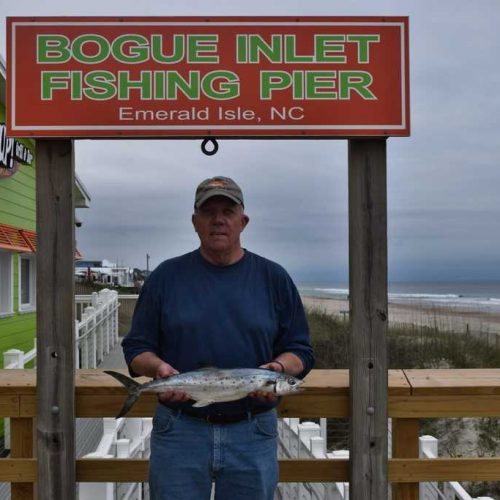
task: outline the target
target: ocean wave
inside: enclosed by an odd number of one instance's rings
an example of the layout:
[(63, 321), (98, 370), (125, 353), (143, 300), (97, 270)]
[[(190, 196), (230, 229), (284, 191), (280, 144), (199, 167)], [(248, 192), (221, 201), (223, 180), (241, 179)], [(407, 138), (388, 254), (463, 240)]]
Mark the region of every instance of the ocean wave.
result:
[(442, 294), (420, 293), (389, 293), (389, 298), (394, 298), (417, 299), (442, 300), (462, 298), (463, 296), (459, 294)]
[(328, 288), (322, 288), (316, 287), (312, 289), (320, 292), (327, 293), (335, 295), (346, 295), (350, 294), (348, 289)]
[[(423, 305), (441, 307), (449, 307), (462, 309), (500, 311), (500, 297), (474, 296), (469, 296), (459, 293), (394, 292), (389, 292), (388, 297), (389, 303), (402, 304), (414, 304), (419, 303)], [(342, 299), (346, 299), (349, 295), (349, 289), (345, 288), (312, 285), (310, 286), (299, 286), (301, 293), (325, 298), (326, 297)]]

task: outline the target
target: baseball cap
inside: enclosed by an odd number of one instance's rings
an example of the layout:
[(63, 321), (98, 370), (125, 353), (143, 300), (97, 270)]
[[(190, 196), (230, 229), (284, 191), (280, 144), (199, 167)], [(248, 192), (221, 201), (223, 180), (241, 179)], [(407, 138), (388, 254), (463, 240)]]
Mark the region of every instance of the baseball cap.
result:
[(243, 194), (240, 188), (232, 178), (220, 176), (210, 178), (206, 179), (200, 183), (196, 190), (194, 207), (197, 209), (210, 198), (214, 196), (225, 196), (238, 204), (244, 206), (243, 198)]

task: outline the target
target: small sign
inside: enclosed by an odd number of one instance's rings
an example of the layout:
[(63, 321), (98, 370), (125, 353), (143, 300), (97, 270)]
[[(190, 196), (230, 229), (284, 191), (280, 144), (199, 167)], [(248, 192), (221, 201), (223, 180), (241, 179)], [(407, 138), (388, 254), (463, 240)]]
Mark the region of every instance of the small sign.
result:
[(13, 136), (108, 137), (135, 136), (147, 137), (218, 136), (290, 137), (409, 136), (408, 17), (343, 17), (135, 18), (43, 18), (8, 18), (8, 133)]
[(13, 176), (12, 175), (17, 171), (20, 164), (32, 165), (33, 158), (33, 154), (27, 146), (11, 137), (7, 137), (7, 128), (4, 123), (0, 123), (0, 178)]

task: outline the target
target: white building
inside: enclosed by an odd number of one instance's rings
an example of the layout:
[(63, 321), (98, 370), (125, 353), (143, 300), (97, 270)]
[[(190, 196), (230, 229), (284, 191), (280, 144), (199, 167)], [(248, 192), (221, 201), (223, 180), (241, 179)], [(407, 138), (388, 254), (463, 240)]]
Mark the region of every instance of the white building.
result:
[(133, 269), (125, 266), (119, 266), (116, 264), (105, 259), (92, 261), (88, 260), (81, 260), (75, 263), (75, 276), (78, 281), (91, 281), (104, 284), (108, 286), (117, 286), (130, 287), (134, 286), (133, 273)]

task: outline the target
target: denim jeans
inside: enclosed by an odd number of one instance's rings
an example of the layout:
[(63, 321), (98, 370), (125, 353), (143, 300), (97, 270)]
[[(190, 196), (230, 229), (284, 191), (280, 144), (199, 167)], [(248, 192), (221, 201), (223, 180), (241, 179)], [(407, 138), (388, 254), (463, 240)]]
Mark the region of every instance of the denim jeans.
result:
[(277, 439), (277, 419), (275, 410), (262, 413), (241, 422), (221, 425), (208, 423), (202, 420), (188, 416), (159, 404), (153, 422), (149, 476), (150, 494), (151, 500), (209, 500), (213, 481), (215, 485), (215, 500), (272, 500), (278, 480)]

